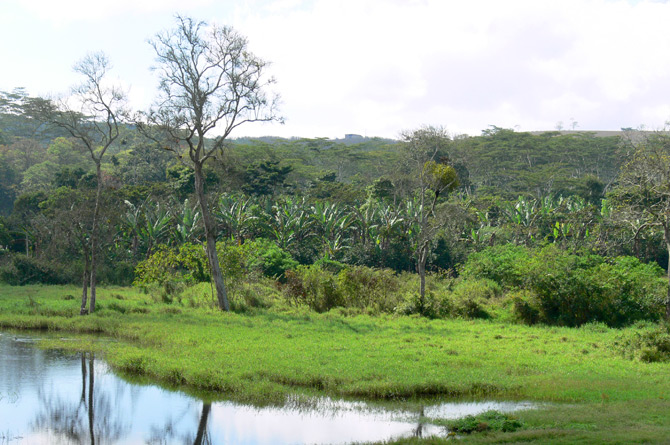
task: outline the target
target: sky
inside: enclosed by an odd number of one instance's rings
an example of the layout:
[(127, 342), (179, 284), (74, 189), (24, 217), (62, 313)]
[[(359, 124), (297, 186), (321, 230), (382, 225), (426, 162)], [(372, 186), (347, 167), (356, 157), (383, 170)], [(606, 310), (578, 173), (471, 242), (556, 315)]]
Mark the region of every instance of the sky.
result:
[(261, 136), (342, 138), (346, 133), (393, 138), (406, 131), (429, 125), (445, 127), (451, 134), (480, 134), (492, 125), (522, 131), (565, 129), (588, 130), (618, 130), (624, 127), (659, 129), (670, 117), (670, 3), (655, 0), (191, 0), (0, 0), (0, 92), (24, 86), (31, 96), (50, 96), (64, 93), (80, 80), (71, 67), (89, 52), (104, 51), (113, 64), (112, 77), (126, 87), (134, 109), (147, 109), (156, 94), (157, 79), (151, 69), (156, 57), (148, 42), (156, 33), (175, 27), (175, 13), (234, 28), (248, 38), (250, 51), (271, 63), (269, 73), (276, 78), (284, 123), (252, 124), (238, 127), (232, 137)]

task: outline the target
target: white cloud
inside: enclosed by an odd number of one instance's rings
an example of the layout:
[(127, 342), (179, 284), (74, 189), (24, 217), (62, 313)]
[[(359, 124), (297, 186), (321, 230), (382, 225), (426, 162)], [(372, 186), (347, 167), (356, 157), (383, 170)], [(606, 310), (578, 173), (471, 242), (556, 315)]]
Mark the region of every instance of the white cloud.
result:
[[(59, 60), (50, 59), (52, 79), (41, 77), (41, 85), (47, 85), (87, 51), (112, 49), (110, 56), (137, 99), (150, 97), (154, 85), (146, 80), (152, 55), (144, 39), (170, 24), (174, 11), (219, 23), (231, 24), (248, 37), (252, 51), (272, 62), (271, 71), (277, 77), (287, 123), (284, 127), (270, 125), (239, 128), (242, 133), (311, 136), (338, 136), (350, 132), (393, 137), (401, 130), (429, 123), (477, 133), (491, 124), (528, 130), (553, 128), (558, 121), (578, 120), (581, 129), (616, 129), (622, 126), (660, 126), (668, 117), (670, 62), (670, 5), (664, 2), (613, 0), (469, 0), (249, 0), (232, 3), (198, 0), (189, 2), (189, 6), (178, 0), (109, 2), (29, 0), (13, 3), (8, 13), (16, 17), (26, 13), (61, 29), (41, 30), (23, 56), (21, 47), (0, 49), (3, 60), (11, 59), (27, 80), (38, 70), (33, 59), (45, 61), (59, 48), (64, 48)], [(9, 30), (0, 34), (5, 41), (19, 30)], [(96, 34), (102, 22), (110, 27)], [(41, 46), (49, 47), (49, 53), (40, 53)], [(75, 48), (78, 56), (68, 58)]]
[[(107, 0), (101, 1), (79, 0), (12, 0), (15, 4), (41, 20), (49, 22), (57, 26), (64, 26), (79, 21), (92, 21), (117, 17), (132, 14), (148, 14), (169, 11), (180, 11), (184, 4), (183, 0)], [(189, 7), (198, 7), (210, 4), (214, 0), (189, 0)]]

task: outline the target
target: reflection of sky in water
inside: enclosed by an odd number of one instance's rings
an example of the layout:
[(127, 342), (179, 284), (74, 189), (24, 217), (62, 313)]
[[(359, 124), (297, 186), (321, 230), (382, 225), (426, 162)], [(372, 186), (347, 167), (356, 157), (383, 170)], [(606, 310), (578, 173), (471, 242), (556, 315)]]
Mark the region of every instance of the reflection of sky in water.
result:
[[(224, 444), (342, 444), (354, 442), (380, 441), (414, 434), (419, 426), (419, 412), (387, 411), (358, 402), (345, 402), (326, 398), (308, 401), (290, 400), (284, 408), (260, 408), (228, 402), (215, 402), (208, 413), (202, 402), (180, 393), (167, 391), (155, 386), (134, 385), (117, 378), (101, 360), (93, 362), (94, 400), (93, 432), (97, 444), (115, 443), (132, 444), (193, 444), (197, 436), (201, 417), (205, 412), (207, 423), (203, 443)], [(90, 443), (90, 421), (88, 408), (91, 362), (87, 354), (83, 363), (81, 355), (64, 355), (54, 351), (43, 351), (33, 347), (28, 339), (0, 332), (0, 444)], [(425, 416), (435, 418), (455, 418), (492, 409), (503, 411), (532, 408), (531, 404), (517, 404), (506, 402), (484, 402), (434, 405), (425, 408)], [(445, 435), (444, 429), (430, 425), (422, 425), (422, 436)]]

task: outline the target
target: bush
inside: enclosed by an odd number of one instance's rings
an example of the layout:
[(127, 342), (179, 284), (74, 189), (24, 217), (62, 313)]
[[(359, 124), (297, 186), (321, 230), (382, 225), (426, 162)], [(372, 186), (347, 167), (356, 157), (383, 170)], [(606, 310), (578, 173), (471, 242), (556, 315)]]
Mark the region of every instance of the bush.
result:
[(0, 280), (8, 284), (13, 285), (42, 284), (64, 284), (75, 281), (75, 277), (70, 274), (67, 270), (60, 266), (41, 259), (27, 256), (23, 254), (6, 254), (3, 259), (4, 263), (0, 270)]
[(171, 302), (188, 286), (204, 281), (209, 281), (207, 258), (202, 245), (184, 244), (177, 250), (164, 245), (157, 246), (154, 253), (148, 258), (137, 265), (135, 269), (135, 276), (134, 285), (146, 288), (158, 288), (160, 298), (166, 302)]
[(617, 342), (622, 353), (629, 358), (636, 358), (644, 362), (665, 362), (670, 361), (670, 324), (666, 323), (662, 323), (652, 327), (643, 326), (636, 330), (621, 337)]
[(294, 270), (290, 270), (286, 272), (286, 280), (285, 293), (290, 302), (298, 305), (303, 304), (318, 312), (324, 312), (339, 306), (344, 306), (342, 297), (337, 288), (335, 275), (329, 272), (323, 270), (318, 266), (299, 266)]
[(388, 270), (378, 270), (362, 266), (350, 266), (342, 269), (337, 276), (337, 281), (338, 289), (343, 299), (344, 306), (371, 310), (374, 312), (391, 312), (396, 306), (398, 302), (397, 298), (398, 280), (392, 271)]
[(287, 299), (294, 304), (305, 304), (315, 311), (324, 312), (337, 307), (362, 309), (372, 312), (392, 312), (399, 302), (398, 279), (391, 270), (379, 270), (361, 266), (351, 266), (345, 267), (337, 274), (323, 269), (319, 264), (308, 266), (299, 266), (294, 270), (286, 271), (286, 283), (283, 289)]
[(531, 257), (531, 250), (525, 247), (508, 244), (488, 248), (482, 251), (471, 254), (461, 269), (461, 276), (466, 279), (474, 278), (487, 279), (494, 281), (506, 289), (523, 286), (528, 268), (528, 264)]
[(655, 320), (661, 316), (667, 283), (662, 277), (662, 270), (656, 264), (643, 264), (634, 257), (620, 257), (609, 263), (602, 257), (591, 255), (581, 257), (564, 252), (553, 246), (549, 246), (533, 257), (530, 265), (527, 278), (527, 287), (536, 297), (536, 306), (540, 313), (540, 321), (547, 323), (568, 326), (577, 326), (590, 322), (602, 322), (611, 327), (620, 327), (642, 319)]
[(221, 241), (216, 243), (216, 249), (222, 274), (226, 282), (233, 290), (245, 275), (246, 269), (246, 262), (244, 252), (242, 246), (238, 245), (231, 241)]
[(520, 291), (512, 295), (510, 295), (513, 306), (513, 314), (516, 321), (531, 325), (537, 324), (541, 319), (539, 310), (532, 293), (525, 291)]
[[(514, 246), (498, 246), (471, 255), (462, 269), (461, 277), (466, 283), (475, 279), (488, 279), (494, 281), (507, 290), (515, 289), (519, 292), (513, 299), (515, 318), (527, 324), (542, 323), (565, 326), (578, 326), (591, 322), (600, 322), (612, 327), (619, 327), (641, 320), (656, 320), (663, 315), (663, 304), (667, 289), (667, 283), (659, 266), (655, 263), (645, 264), (632, 257), (621, 257), (609, 259), (596, 255), (575, 255), (559, 249), (556, 245), (549, 245), (540, 250)], [(470, 300), (469, 307), (476, 309)]]
[(459, 434), (469, 434), (477, 432), (492, 431), (513, 432), (523, 427), (523, 423), (515, 417), (492, 410), (476, 416), (469, 415), (453, 421), (449, 423), (448, 427), (450, 431)]
[(251, 271), (256, 271), (267, 277), (273, 278), (281, 282), (285, 282), (285, 272), (298, 266), (298, 262), (292, 258), (290, 254), (276, 245), (273, 241), (262, 238), (245, 242), (242, 246), (242, 250), (244, 254), (246, 267)]
[[(102, 264), (98, 271), (97, 278), (98, 276), (98, 282), (108, 284), (123, 286), (128, 286), (132, 284), (135, 278), (134, 269), (133, 265), (129, 262), (121, 261), (109, 261)], [(81, 272), (77, 275), (81, 276)]]
[(448, 297), (451, 301), (450, 313), (455, 316), (465, 318), (481, 318), (485, 319), (490, 318), (489, 314), (484, 308), (488, 300), (502, 296), (502, 289), (500, 285), (493, 280), (472, 278), (467, 280), (461, 279), (457, 280), (452, 291)]
[(316, 261), (313, 265), (317, 265), (324, 270), (336, 274), (340, 273), (344, 269), (349, 266), (341, 262), (325, 257)]

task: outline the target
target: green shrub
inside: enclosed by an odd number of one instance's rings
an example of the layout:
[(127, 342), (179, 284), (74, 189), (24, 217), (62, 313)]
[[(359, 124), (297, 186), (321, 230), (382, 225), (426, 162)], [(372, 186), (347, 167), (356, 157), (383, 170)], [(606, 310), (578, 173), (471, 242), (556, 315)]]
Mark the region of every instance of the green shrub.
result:
[(468, 297), (480, 300), (488, 300), (494, 298), (501, 297), (503, 293), (501, 286), (496, 282), (490, 279), (482, 278), (474, 278), (472, 279), (458, 279), (453, 286), (452, 294), (454, 298)]
[(344, 306), (363, 309), (369, 309), (375, 312), (391, 312), (396, 306), (398, 302), (397, 296), (398, 282), (397, 278), (392, 271), (387, 269), (381, 270), (374, 269), (363, 266), (350, 266), (342, 269), (337, 276), (337, 283), (338, 289), (343, 299)]
[(267, 308), (271, 306), (271, 302), (268, 297), (269, 291), (267, 287), (260, 283), (243, 283), (231, 300), (231, 309), (236, 312), (246, 312), (252, 309), (259, 308)]
[(186, 243), (181, 245), (179, 249), (178, 258), (184, 270), (187, 271), (186, 278), (187, 282), (197, 283), (210, 281), (209, 265), (204, 246), (197, 244)]
[(654, 264), (643, 264), (633, 257), (622, 257), (608, 263), (604, 258), (595, 255), (579, 256), (570, 254), (550, 245), (534, 256), (529, 266), (527, 278), (527, 287), (537, 298), (537, 307), (540, 313), (540, 321), (550, 324), (569, 326), (577, 326), (590, 322), (601, 322), (613, 327), (623, 326), (643, 319), (656, 320), (661, 316), (667, 283), (663, 280), (661, 268)]
[(531, 255), (531, 250), (525, 247), (507, 244), (488, 248), (480, 252), (476, 252), (470, 255), (460, 271), (462, 277), (466, 279), (474, 278), (487, 279), (494, 281), (505, 288), (521, 287), (524, 283), (527, 270)]
[(206, 255), (202, 245), (184, 244), (177, 250), (164, 245), (158, 245), (151, 256), (137, 265), (135, 269), (135, 276), (134, 285), (147, 289), (157, 290), (159, 298), (165, 302), (172, 302), (186, 287), (202, 281), (209, 281), (208, 265)]
[(530, 291), (522, 290), (509, 295), (513, 305), (513, 315), (516, 321), (526, 324), (531, 325), (539, 323), (541, 319), (540, 312), (534, 297)]
[(218, 256), (220, 268), (227, 285), (234, 290), (235, 286), (242, 280), (245, 275), (245, 266), (246, 264), (245, 255), (242, 247), (231, 241), (221, 241), (216, 243), (216, 248)]
[(323, 270), (336, 274), (340, 273), (344, 268), (348, 267), (347, 265), (338, 261), (325, 257), (316, 261), (314, 264), (319, 266)]
[(0, 281), (13, 285), (42, 284), (64, 284), (75, 281), (76, 278), (63, 267), (44, 260), (16, 253), (5, 255), (3, 266), (0, 269)]
[(458, 434), (469, 434), (477, 432), (492, 431), (513, 432), (523, 427), (523, 423), (513, 416), (493, 410), (475, 416), (469, 415), (460, 419), (454, 420), (448, 424), (449, 430)]
[(339, 306), (343, 306), (343, 300), (341, 295), (338, 291), (336, 283), (336, 276), (330, 272), (324, 271), (318, 266), (299, 266), (294, 270), (290, 270), (286, 272), (286, 280), (285, 293), (290, 302), (298, 305), (303, 304), (318, 312), (324, 312)]
[(490, 318), (490, 314), (484, 309), (489, 300), (502, 296), (502, 289), (500, 285), (493, 280), (476, 278), (467, 279), (459, 278), (454, 284), (452, 289), (445, 298), (450, 303), (442, 302), (441, 316), (449, 315), (464, 318), (480, 318), (485, 319)]
[(636, 358), (644, 362), (665, 362), (670, 361), (670, 324), (665, 323), (651, 326), (643, 326), (635, 330), (629, 332), (620, 337), (617, 341), (618, 346), (624, 356), (631, 358)]
[[(530, 324), (541, 323), (565, 326), (578, 326), (591, 322), (600, 322), (612, 327), (624, 326), (639, 320), (657, 320), (663, 314), (663, 303), (667, 290), (667, 284), (662, 275), (662, 270), (654, 263), (645, 265), (632, 256), (609, 259), (596, 255), (578, 255), (567, 252), (553, 244), (540, 249), (532, 249), (515, 246), (497, 246), (471, 255), (462, 269), (461, 277), (465, 283), (478, 279), (488, 279), (494, 281), (507, 290), (515, 289), (524, 291), (512, 299), (514, 316), (520, 321)], [(472, 301), (468, 301), (466, 307), (477, 310)]]
[(252, 241), (245, 242), (242, 246), (246, 261), (245, 263), (248, 270), (260, 272), (264, 276), (276, 279), (281, 282), (285, 282), (285, 272), (298, 266), (298, 262), (292, 258), (290, 254), (276, 245), (273, 241), (264, 238), (260, 238)]
[[(101, 265), (98, 271), (98, 282), (108, 284), (122, 286), (131, 286), (135, 278), (134, 267), (130, 262), (120, 261), (108, 261)], [(81, 276), (81, 272), (76, 275)]]
[(299, 266), (294, 270), (287, 270), (286, 275), (286, 283), (283, 289), (287, 299), (293, 304), (305, 304), (315, 311), (324, 312), (337, 307), (359, 309), (377, 313), (382, 312), (392, 312), (399, 302), (398, 279), (391, 270), (379, 270), (361, 266), (348, 266), (340, 270), (337, 275), (316, 264), (309, 266)]

